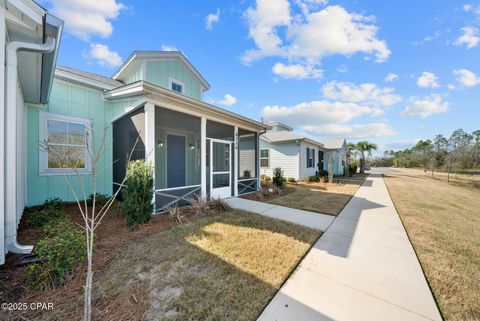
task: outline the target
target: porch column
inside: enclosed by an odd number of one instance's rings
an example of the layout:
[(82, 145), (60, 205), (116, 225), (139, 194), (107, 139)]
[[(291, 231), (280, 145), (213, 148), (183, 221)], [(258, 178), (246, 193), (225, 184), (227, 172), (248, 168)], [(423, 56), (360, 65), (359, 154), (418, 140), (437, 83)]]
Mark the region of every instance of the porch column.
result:
[(201, 167), (201, 196), (205, 198), (207, 197), (207, 171), (206, 164), (207, 166), (206, 147), (206, 125), (207, 121), (205, 117), (202, 117), (201, 120), (201, 149), (200, 147), (201, 153), (201, 163), (200, 161)]
[[(145, 158), (146, 162), (150, 162), (153, 167), (154, 177), (154, 187), (155, 185), (155, 104), (147, 102), (144, 107), (145, 121), (145, 134), (144, 132), (145, 140)], [(155, 205), (155, 193), (153, 199), (154, 207)]]
[(0, 126), (1, 130), (0, 141), (0, 222), (2, 222), (0, 225), (0, 265), (4, 263), (5, 244), (4, 243), (5, 238), (4, 233), (4, 226), (3, 222), (5, 222), (4, 186), (5, 182), (4, 174), (5, 168), (4, 158), (5, 138), (4, 132), (5, 120), (5, 108), (4, 104), (5, 90), (4, 80), (5, 72), (5, 36), (6, 32), (5, 27), (5, 11), (0, 9), (0, 34), (2, 35), (0, 39), (0, 92), (2, 93), (0, 101)]
[(234, 129), (234, 168), (233, 173), (234, 177), (233, 181), (234, 187), (234, 196), (238, 196), (238, 181), (239, 165), (238, 161), (239, 161), (238, 153), (239, 155), (239, 141), (238, 130), (238, 126), (235, 126)]
[(256, 157), (256, 161), (257, 165), (256, 168), (257, 186), (257, 190), (260, 190), (261, 186), (260, 179), (260, 134), (258, 133), (256, 133), (256, 154), (255, 152)]

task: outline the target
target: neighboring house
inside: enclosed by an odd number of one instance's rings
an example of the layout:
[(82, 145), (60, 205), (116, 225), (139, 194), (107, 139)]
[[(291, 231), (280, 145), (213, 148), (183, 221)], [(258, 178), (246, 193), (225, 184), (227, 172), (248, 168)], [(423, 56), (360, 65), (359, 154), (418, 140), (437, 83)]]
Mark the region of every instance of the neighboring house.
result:
[(328, 171), (328, 165), (329, 167), (328, 161), (331, 159), (333, 163), (333, 169), (334, 175), (340, 176), (343, 175), (347, 175), (347, 160), (349, 156), (347, 147), (347, 143), (345, 139), (336, 139), (338, 140), (325, 141), (321, 141), (326, 149), (323, 168)]
[[(0, 43), (3, 49), (13, 41), (26, 41), (38, 44), (46, 43), (42, 50), (53, 49), (47, 53), (21, 52), (18, 56), (18, 86), (10, 87), (12, 73), (8, 73), (5, 106), (1, 105), (1, 118), (6, 109), (6, 137), (0, 141), (1, 192), (0, 197), (1, 243), (0, 264), (7, 252), (30, 253), (32, 246), (21, 246), (16, 243), (16, 230), (25, 206), (39, 205), (49, 198), (58, 197), (66, 201), (73, 201), (74, 197), (65, 183), (66, 176), (80, 192), (73, 167), (77, 167), (87, 186), (92, 187), (92, 167), (88, 155), (89, 150), (100, 145), (105, 131), (106, 136), (105, 155), (100, 161), (97, 179), (97, 192), (111, 195), (125, 175), (126, 158), (139, 136), (139, 141), (133, 153), (133, 159), (146, 159), (154, 165), (155, 181), (155, 210), (160, 211), (193, 195), (206, 195), (222, 198), (254, 191), (259, 187), (259, 134), (270, 127), (264, 124), (206, 103), (202, 101), (202, 93), (209, 89), (210, 85), (181, 52), (135, 51), (111, 78), (60, 66), (54, 71), (62, 23), (32, 1), (0, 1), (0, 30), (5, 36)], [(4, 88), (4, 50), (0, 51), (0, 89)], [(48, 144), (48, 152), (43, 148), (41, 144)]]
[(319, 169), (323, 168), (324, 151), (326, 150), (322, 143), (301, 135), (294, 133), (292, 128), (284, 124), (277, 122), (269, 122), (265, 123), (272, 128), (260, 136), (260, 154), (261, 174), (272, 177), (274, 168), (281, 168), (285, 177), (292, 177), (299, 180), (315, 175)]

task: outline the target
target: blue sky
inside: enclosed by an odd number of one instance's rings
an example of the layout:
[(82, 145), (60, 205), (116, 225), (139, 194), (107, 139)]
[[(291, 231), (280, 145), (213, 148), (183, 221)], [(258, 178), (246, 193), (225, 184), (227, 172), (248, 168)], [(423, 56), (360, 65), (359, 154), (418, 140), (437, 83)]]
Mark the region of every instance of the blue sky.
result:
[(387, 1), (345, 1), (307, 0), (197, 1), (49, 0), (41, 3), (53, 13), (65, 20), (66, 28), (63, 36), (59, 58), (60, 64), (110, 76), (124, 59), (134, 50), (148, 50), (177, 49), (182, 51), (211, 84), (211, 89), (204, 94), (204, 100), (255, 119), (276, 120), (286, 122), (300, 132), (319, 139), (343, 137), (353, 141), (365, 139), (378, 143), (380, 150), (407, 147), (419, 139), (430, 138), (439, 133), (447, 135), (460, 127), (470, 132), (480, 128), (480, 1)]

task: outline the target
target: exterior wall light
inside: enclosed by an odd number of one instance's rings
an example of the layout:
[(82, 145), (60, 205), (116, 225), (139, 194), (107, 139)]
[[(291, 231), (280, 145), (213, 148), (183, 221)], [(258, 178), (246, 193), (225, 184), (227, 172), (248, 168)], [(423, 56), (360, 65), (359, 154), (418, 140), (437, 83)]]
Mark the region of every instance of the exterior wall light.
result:
[(192, 144), (189, 145), (190, 150), (195, 150), (195, 146)]
[(157, 146), (159, 147), (163, 147), (164, 146), (164, 142), (159, 140), (158, 142), (157, 140)]

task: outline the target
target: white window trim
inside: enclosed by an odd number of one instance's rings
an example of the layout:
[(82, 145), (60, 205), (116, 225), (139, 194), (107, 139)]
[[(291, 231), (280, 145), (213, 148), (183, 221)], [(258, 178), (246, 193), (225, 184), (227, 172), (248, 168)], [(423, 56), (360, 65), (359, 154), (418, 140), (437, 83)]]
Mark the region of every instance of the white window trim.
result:
[(182, 86), (182, 90), (181, 94), (185, 95), (185, 86), (184, 82), (182, 82), (176, 79), (169, 77), (169, 88), (167, 88), (173, 91), (172, 86), (173, 83), (175, 83)]
[[(260, 158), (260, 167), (263, 168), (270, 168), (270, 149), (268, 148), (261, 148), (260, 151), (259, 160)], [(266, 166), (261, 166), (261, 160), (263, 159), (267, 159), (268, 163), (268, 166), (264, 167)], [(267, 150), (268, 152), (268, 157), (262, 157), (261, 154), (262, 150)]]
[[(47, 127), (47, 121), (52, 120), (65, 121), (85, 124), (88, 132), (89, 132), (87, 145), (91, 150), (92, 142), (92, 137), (91, 133), (92, 129), (91, 124), (91, 120), (88, 119), (45, 112), (39, 112), (39, 142), (43, 143), (48, 138)], [(48, 152), (39, 146), (38, 150), (39, 152), (39, 176), (71, 175), (79, 174), (86, 175), (92, 173), (92, 165), (88, 150), (85, 151), (85, 168), (76, 170), (72, 169), (48, 169)]]

